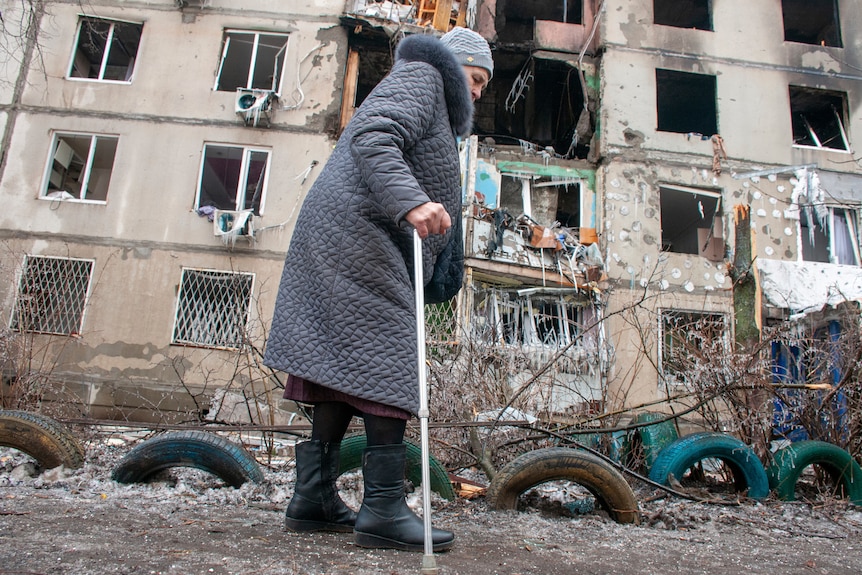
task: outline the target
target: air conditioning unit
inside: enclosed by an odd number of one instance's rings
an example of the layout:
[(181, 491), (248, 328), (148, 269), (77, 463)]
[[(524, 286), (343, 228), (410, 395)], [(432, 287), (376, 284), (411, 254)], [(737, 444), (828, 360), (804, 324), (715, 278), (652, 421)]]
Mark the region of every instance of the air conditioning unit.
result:
[(245, 238), (251, 243), (255, 242), (254, 217), (252, 210), (241, 210), (240, 211), (215, 209), (213, 213), (213, 221), (214, 235), (221, 238), (223, 242), (231, 247), (235, 244), (237, 238)]
[(235, 110), (236, 114), (243, 118), (245, 124), (256, 127), (263, 122), (268, 126), (272, 118), (273, 108), (273, 104), (277, 98), (276, 94), (271, 90), (238, 88), (235, 101)]

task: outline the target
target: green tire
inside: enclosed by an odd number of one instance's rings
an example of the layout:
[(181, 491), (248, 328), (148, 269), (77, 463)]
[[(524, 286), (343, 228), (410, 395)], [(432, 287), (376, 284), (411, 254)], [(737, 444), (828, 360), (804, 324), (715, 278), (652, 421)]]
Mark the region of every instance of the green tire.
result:
[(638, 463), (633, 459), (640, 459), (636, 456), (642, 456), (644, 469), (648, 472), (652, 467), (661, 451), (679, 438), (677, 430), (672, 420), (660, 421), (667, 418), (666, 414), (650, 412), (642, 412), (635, 417), (635, 424), (641, 424), (659, 420), (658, 423), (637, 428), (631, 432), (628, 441), (628, 458), (631, 463)]
[(806, 440), (793, 443), (776, 451), (772, 462), (766, 469), (770, 487), (782, 501), (795, 501), (795, 487), (805, 467), (816, 464), (827, 473), (834, 484), (839, 487), (844, 496), (856, 505), (862, 505), (862, 468), (848, 452), (835, 445), (826, 442), (811, 440)]
[[(362, 455), (367, 443), (366, 435), (355, 435), (342, 440), (340, 456), (339, 475), (362, 467)], [(443, 466), (431, 454), (429, 458), (430, 478), (430, 489), (445, 499), (454, 500), (456, 496), (447, 472)], [(422, 457), (421, 448), (410, 442), (405, 440), (407, 448), (406, 476), (417, 487), (422, 483), (421, 465)]]
[(732, 472), (736, 491), (741, 492), (747, 489), (749, 497), (753, 499), (764, 499), (769, 493), (768, 479), (762, 463), (753, 451), (739, 439), (728, 434), (712, 432), (702, 432), (681, 437), (661, 451), (650, 471), (649, 478), (653, 481), (668, 485), (668, 475), (672, 473), (677, 479), (681, 479), (689, 468), (704, 459), (713, 458), (723, 461)]

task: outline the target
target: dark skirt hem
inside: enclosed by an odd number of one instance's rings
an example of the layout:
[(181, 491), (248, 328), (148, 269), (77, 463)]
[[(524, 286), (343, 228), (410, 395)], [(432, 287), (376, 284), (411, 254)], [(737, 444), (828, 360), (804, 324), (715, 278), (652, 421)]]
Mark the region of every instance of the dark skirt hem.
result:
[(350, 405), (360, 413), (366, 413), (376, 416), (408, 420), (412, 417), (411, 413), (400, 408), (353, 396), (327, 387), (294, 375), (288, 374), (283, 395), (284, 399), (292, 400), (301, 403), (314, 404), (328, 402), (341, 402)]

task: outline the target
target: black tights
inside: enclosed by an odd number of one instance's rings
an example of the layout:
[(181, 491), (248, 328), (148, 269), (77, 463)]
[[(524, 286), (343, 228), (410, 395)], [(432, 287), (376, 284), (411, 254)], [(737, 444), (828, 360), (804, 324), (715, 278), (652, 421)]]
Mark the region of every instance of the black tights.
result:
[(360, 416), (364, 421), (365, 432), (368, 446), (377, 446), (398, 444), (402, 443), (406, 427), (406, 420), (396, 418), (382, 417), (365, 413), (359, 413), (350, 405), (340, 402), (323, 402), (314, 405), (311, 439), (326, 442), (340, 442), (344, 435), (354, 414)]

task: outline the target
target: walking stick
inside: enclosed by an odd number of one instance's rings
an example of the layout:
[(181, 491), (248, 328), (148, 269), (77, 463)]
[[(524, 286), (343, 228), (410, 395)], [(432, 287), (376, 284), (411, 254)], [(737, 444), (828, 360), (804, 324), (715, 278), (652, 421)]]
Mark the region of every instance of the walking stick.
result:
[(436, 565), (436, 560), (433, 554), (430, 493), (430, 453), (428, 420), (429, 416), (426, 366), (423, 262), (422, 239), (414, 228), (414, 266), (418, 368), (419, 392), (420, 405), (418, 414), (420, 421), (421, 449), (421, 477), (423, 508), (424, 536), (424, 553), (422, 561), (421, 574), (426, 575), (436, 575), (438, 571)]

